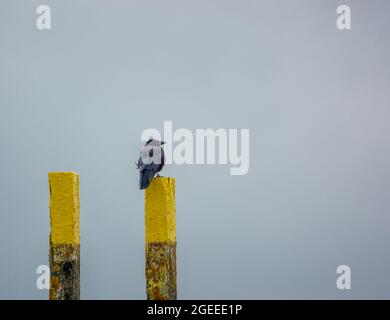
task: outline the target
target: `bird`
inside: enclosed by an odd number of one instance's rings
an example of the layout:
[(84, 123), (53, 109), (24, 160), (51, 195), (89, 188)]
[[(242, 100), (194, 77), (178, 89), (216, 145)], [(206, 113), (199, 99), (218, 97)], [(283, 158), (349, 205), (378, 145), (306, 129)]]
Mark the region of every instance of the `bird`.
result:
[(139, 161), (135, 164), (140, 173), (139, 186), (140, 190), (147, 189), (155, 175), (159, 176), (158, 173), (163, 169), (165, 162), (165, 155), (162, 146), (166, 142), (150, 138), (145, 144), (140, 153)]

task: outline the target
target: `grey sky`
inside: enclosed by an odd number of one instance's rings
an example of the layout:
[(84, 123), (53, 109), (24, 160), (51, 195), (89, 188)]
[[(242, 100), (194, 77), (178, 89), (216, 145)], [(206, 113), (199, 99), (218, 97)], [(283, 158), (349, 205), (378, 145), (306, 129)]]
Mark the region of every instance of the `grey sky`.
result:
[[(250, 170), (247, 176), (229, 176), (229, 166), (168, 166), (162, 174), (175, 177), (177, 186), (178, 296), (183, 299), (214, 298), (228, 299), (293, 298), (390, 298), (389, 218), (390, 156), (390, 92), (389, 1), (322, 1), (318, 0), (218, 1), (69, 1), (1, 0), (0, 10), (0, 298), (47, 299), (48, 292), (36, 290), (36, 266), (48, 263), (49, 214), (47, 172), (75, 170), (81, 175), (81, 294), (84, 299), (145, 299), (143, 193), (137, 189), (138, 175), (134, 165), (141, 147), (140, 136), (144, 128), (163, 129), (163, 120), (172, 120), (174, 128), (250, 128)], [(52, 11), (52, 31), (38, 31), (35, 25), (37, 5), (49, 4)], [(343, 263), (352, 268), (352, 291), (345, 292), (336, 289), (336, 267)], [(346, 3), (352, 7), (352, 31), (339, 31), (336, 27), (336, 7)]]

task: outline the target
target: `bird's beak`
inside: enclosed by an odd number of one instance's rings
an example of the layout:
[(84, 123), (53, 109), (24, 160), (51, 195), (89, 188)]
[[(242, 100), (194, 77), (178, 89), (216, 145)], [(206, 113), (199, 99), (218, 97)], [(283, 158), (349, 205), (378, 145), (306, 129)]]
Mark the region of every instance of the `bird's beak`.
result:
[(160, 145), (161, 143), (161, 145), (165, 144), (165, 141), (161, 141)]

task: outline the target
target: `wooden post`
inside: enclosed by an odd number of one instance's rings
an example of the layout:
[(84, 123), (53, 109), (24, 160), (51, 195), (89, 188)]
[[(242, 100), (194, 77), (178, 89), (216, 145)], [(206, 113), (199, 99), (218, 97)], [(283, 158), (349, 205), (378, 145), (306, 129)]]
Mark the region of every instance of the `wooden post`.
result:
[(176, 279), (176, 219), (175, 196), (175, 179), (167, 177), (158, 177), (153, 179), (150, 185), (145, 191), (145, 229), (146, 235), (145, 239), (146, 253), (146, 264), (145, 268), (147, 300), (177, 300)]
[(49, 179), (50, 195), (50, 219), (51, 225), (49, 257), (50, 263), (50, 285), (49, 300), (80, 300), (80, 211), (79, 188), (79, 174), (71, 172), (53, 172), (48, 175)]

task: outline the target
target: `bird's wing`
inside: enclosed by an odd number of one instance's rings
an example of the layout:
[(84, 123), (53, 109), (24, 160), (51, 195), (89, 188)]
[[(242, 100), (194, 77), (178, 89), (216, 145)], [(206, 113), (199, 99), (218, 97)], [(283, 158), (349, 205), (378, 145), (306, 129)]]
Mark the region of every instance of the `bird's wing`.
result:
[(138, 169), (140, 169), (142, 165), (142, 161), (140, 156), (137, 162), (135, 162), (137, 170)]
[(141, 172), (146, 171), (150, 171), (154, 173), (157, 173), (159, 169), (160, 165), (158, 164), (156, 164), (152, 162), (153, 163), (147, 164), (143, 164)]

